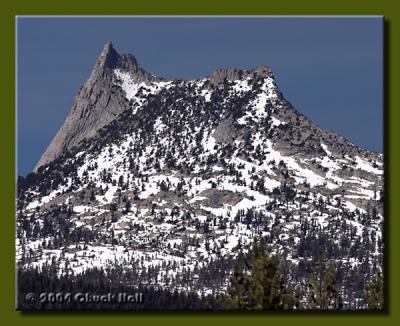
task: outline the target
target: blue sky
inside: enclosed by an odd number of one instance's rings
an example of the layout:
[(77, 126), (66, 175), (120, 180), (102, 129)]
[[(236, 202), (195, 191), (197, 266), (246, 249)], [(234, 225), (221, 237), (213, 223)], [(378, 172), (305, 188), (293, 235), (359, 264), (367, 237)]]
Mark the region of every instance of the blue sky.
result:
[(209, 75), (217, 68), (224, 67), (251, 68), (267, 64), (273, 70), (280, 90), (292, 105), (322, 127), (339, 133), (360, 147), (379, 152), (383, 152), (383, 17), (294, 17), (176, 18), (135, 17), (103, 18), (46, 18), (20, 17), (17, 21), (17, 73), (18, 81), (17, 94), (18, 100), (17, 131), (18, 175), (25, 175), (31, 171), (70, 111), (75, 95), (88, 76), (106, 41), (111, 40), (119, 53), (133, 53), (144, 68), (155, 75), (188, 79)]

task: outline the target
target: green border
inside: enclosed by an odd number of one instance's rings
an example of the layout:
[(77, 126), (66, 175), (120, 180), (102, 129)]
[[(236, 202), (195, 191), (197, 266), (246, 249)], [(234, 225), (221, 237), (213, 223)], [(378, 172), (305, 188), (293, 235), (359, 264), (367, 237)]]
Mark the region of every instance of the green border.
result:
[[(139, 1), (101, 0), (92, 1), (74, 0), (35, 0), (14, 0), (5, 5), (6, 0), (1, 2), (0, 19), (1, 42), (0, 53), (0, 67), (1, 77), (0, 140), (1, 144), (0, 169), (2, 186), (0, 196), (0, 206), (2, 210), (0, 229), (1, 260), (0, 267), (0, 320), (7, 325), (25, 322), (30, 325), (57, 325), (88, 322), (98, 325), (105, 325), (115, 320), (120, 323), (129, 322), (138, 324), (171, 324), (176, 325), (199, 324), (216, 325), (221, 323), (240, 324), (247, 322), (256, 323), (292, 323), (308, 325), (331, 325), (356, 323), (389, 325), (400, 323), (399, 284), (399, 262), (396, 253), (400, 238), (395, 236), (400, 229), (400, 220), (395, 217), (393, 201), (396, 195), (395, 182), (399, 176), (399, 157), (395, 143), (388, 141), (400, 136), (395, 124), (399, 119), (399, 100), (400, 74), (399, 64), (400, 52), (400, 7), (400, 1), (378, 0), (347, 0), (325, 1), (306, 0), (264, 1), (226, 1), (208, 0), (204, 1), (160, 0)], [(385, 87), (386, 120), (385, 131), (385, 152), (391, 167), (386, 170), (386, 198), (389, 199), (385, 216), (387, 222), (386, 233), (387, 248), (386, 255), (388, 268), (386, 278), (388, 293), (387, 313), (381, 314), (364, 313), (334, 314), (298, 314), (280, 315), (268, 313), (261, 314), (191, 313), (28, 313), (16, 312), (14, 301), (14, 240), (15, 140), (15, 15), (159, 15), (286, 15), (385, 15), (385, 48), (386, 52)]]

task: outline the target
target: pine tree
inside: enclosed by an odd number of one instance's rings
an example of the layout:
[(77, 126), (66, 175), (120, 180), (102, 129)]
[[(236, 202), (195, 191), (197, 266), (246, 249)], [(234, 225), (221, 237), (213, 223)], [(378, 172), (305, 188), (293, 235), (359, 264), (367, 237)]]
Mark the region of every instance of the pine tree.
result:
[(132, 206), (131, 205), (130, 199), (129, 201), (128, 199), (125, 203), (125, 211), (126, 213), (130, 212)]
[(224, 309), (272, 310), (294, 309), (294, 307), (299, 307), (299, 299), (294, 295), (295, 289), (289, 285), (285, 286), (281, 264), (278, 256), (268, 256), (265, 243), (262, 239), (261, 241), (255, 241), (253, 246), (252, 253), (253, 259), (251, 263), (248, 263), (248, 270), (243, 272), (236, 263), (231, 277), (227, 296), (222, 298), (221, 302)]
[(248, 281), (247, 277), (245, 276), (238, 263), (236, 262), (234, 266), (232, 275), (230, 278), (230, 285), (228, 289), (228, 296), (222, 298), (222, 305), (227, 309), (242, 309), (247, 306), (246, 297), (247, 297), (246, 290), (247, 285)]
[(336, 284), (336, 280), (334, 276), (334, 267), (331, 263), (327, 268), (325, 261), (324, 256), (320, 255), (318, 263), (312, 268), (312, 275), (310, 279), (309, 285), (310, 289), (308, 296), (308, 308), (312, 310), (317, 309), (323, 310), (332, 309), (341, 309), (343, 305), (342, 298)]
[(266, 254), (264, 241), (259, 242), (261, 243), (255, 243), (253, 248), (254, 260), (249, 281), (250, 302), (251, 306), (255, 309), (276, 310), (281, 303), (280, 291), (282, 284), (282, 273), (279, 260), (276, 256), (270, 257)]
[(373, 310), (383, 309), (384, 305), (384, 285), (383, 280), (381, 276), (381, 274), (379, 274), (369, 282), (366, 286), (364, 293), (364, 297), (367, 302), (368, 308), (369, 309), (375, 309)]

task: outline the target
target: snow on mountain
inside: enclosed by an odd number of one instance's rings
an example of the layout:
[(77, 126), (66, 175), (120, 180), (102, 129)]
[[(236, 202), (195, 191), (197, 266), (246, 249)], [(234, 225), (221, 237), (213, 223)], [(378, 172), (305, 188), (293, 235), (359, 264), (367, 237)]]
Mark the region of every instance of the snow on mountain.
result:
[[(304, 275), (304, 264), (315, 258), (317, 246), (325, 246), (326, 255), (349, 274), (360, 273), (368, 256), (368, 266), (381, 267), (383, 251), (383, 156), (356, 147), (341, 136), (319, 128), (292, 107), (281, 94), (271, 71), (263, 67), (251, 70), (222, 69), (207, 77), (187, 81), (161, 79), (145, 72), (131, 56), (117, 54), (115, 50), (107, 46), (86, 86), (108, 96), (99, 95), (96, 102), (81, 110), (78, 117), (74, 107), (61, 130), (62, 146), (48, 150), (53, 155), (39, 164), (37, 170), (19, 183), (17, 222), (17, 262), (28, 265), (41, 267), (56, 260), (59, 274), (72, 272), (76, 274), (96, 266), (119, 265), (141, 271), (156, 268), (158, 272), (145, 282), (158, 286), (201, 291), (225, 291), (227, 279), (205, 287), (202, 274), (210, 266), (226, 259), (233, 259), (247, 250), (255, 238), (264, 237), (271, 253), (277, 253), (292, 263), (300, 278)], [(84, 135), (78, 134), (75, 125), (84, 126)], [(111, 102), (112, 117), (102, 111), (110, 108)], [(96, 117), (104, 122), (94, 124)], [(78, 107), (82, 106), (82, 99), (78, 98)]]

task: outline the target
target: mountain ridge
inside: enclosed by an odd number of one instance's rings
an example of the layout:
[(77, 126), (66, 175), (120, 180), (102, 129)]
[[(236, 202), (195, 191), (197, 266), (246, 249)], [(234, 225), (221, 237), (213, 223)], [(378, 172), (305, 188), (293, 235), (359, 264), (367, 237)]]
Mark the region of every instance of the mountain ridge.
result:
[[(65, 150), (70, 149), (84, 139), (92, 137), (98, 129), (111, 121), (126, 108), (123, 102), (123, 95), (117, 93), (112, 96), (109, 94), (103, 94), (103, 89), (108, 89), (112, 87), (112, 74), (109, 72), (117, 69), (129, 73), (134, 83), (145, 83), (173, 81), (178, 81), (179, 79), (159, 77), (149, 73), (140, 66), (134, 55), (130, 54), (119, 54), (113, 46), (110, 40), (105, 45), (89, 77), (83, 85), (76, 96), (72, 107), (62, 126), (50, 143), (35, 166), (33, 171), (37, 171), (40, 166), (50, 162), (56, 158)], [(261, 75), (269, 76), (273, 77), (271, 69), (263, 66), (252, 69), (218, 68), (208, 76), (188, 80), (184, 80), (185, 82), (196, 81), (204, 79), (209, 79), (211, 84), (216, 85), (220, 85), (226, 80), (233, 80)]]
[(285, 262), (285, 272), (308, 294), (307, 279), (311, 263), (319, 259), (317, 249), (322, 248), (326, 253), (326, 258), (341, 274), (340, 283), (349, 291), (344, 294), (348, 301), (354, 297), (362, 300), (363, 286), (354, 279), (365, 279), (383, 270), (383, 156), (357, 147), (340, 135), (320, 128), (293, 107), (280, 92), (271, 70), (267, 67), (244, 71), (229, 69), (216, 70), (214, 77), (190, 80), (168, 79), (150, 80), (138, 79), (122, 67), (140, 71), (133, 58), (128, 65), (122, 64), (108, 43), (96, 64), (91, 81), (83, 87), (78, 97), (86, 100), (73, 108), (75, 128), (83, 117), (88, 122), (105, 108), (115, 112), (109, 120), (91, 131), (90, 137), (72, 138), (74, 144), (18, 182), (17, 221), (17, 263), (41, 269), (55, 263), (59, 274), (71, 273), (80, 274), (93, 268), (108, 268), (112, 266), (137, 273), (141, 284), (216, 295), (225, 291), (232, 262), (247, 253), (254, 239), (263, 238), (271, 254), (278, 254)]

